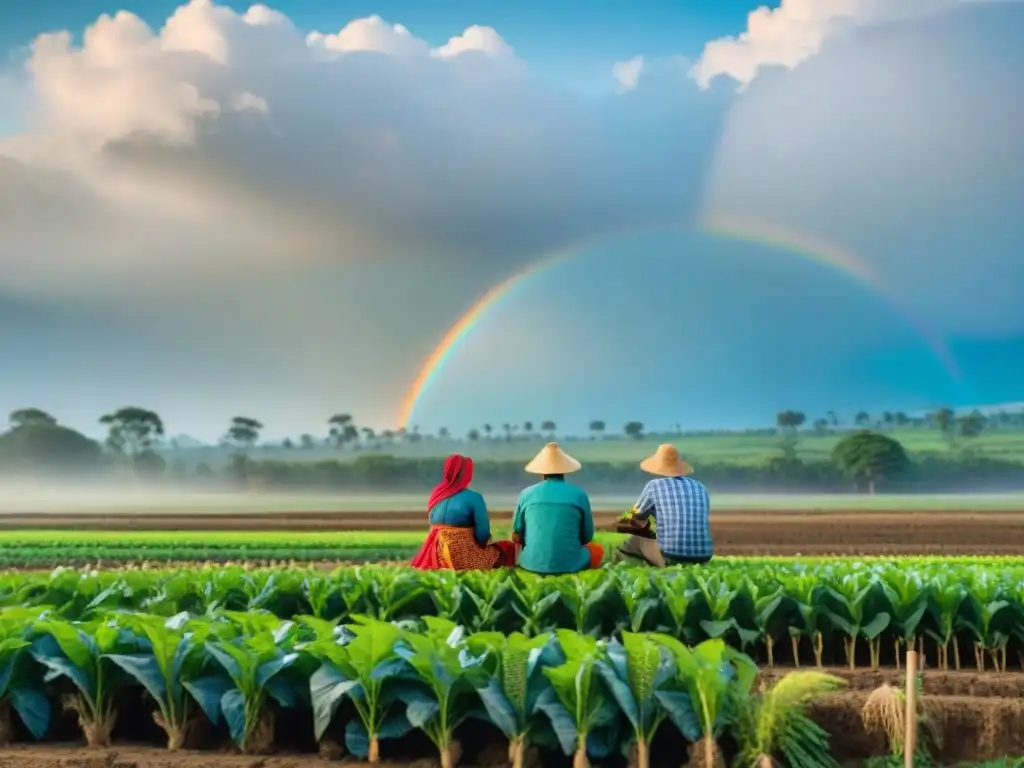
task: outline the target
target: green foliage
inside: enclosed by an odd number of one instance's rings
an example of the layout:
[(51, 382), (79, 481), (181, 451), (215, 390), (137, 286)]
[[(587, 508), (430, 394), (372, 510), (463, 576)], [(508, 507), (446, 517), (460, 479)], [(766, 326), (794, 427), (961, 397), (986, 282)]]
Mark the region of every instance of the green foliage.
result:
[[(562, 746), (580, 768), (592, 757), (606, 757), (621, 748), (619, 722), (632, 725), (631, 741), (646, 748), (663, 722), (676, 722), (688, 738), (711, 734), (702, 724), (713, 721), (714, 736), (733, 728), (726, 702), (738, 701), (750, 685), (753, 666), (716, 639), (690, 649), (662, 636), (625, 633), (621, 642), (599, 640), (568, 631), (533, 638), (491, 632), (470, 634), (446, 619), (431, 617), (401, 626), (356, 615), (345, 626), (306, 615), (289, 622), (261, 612), (240, 613), (220, 608), (168, 617), (120, 610), (82, 623), (19, 607), (0, 608), (0, 627), (8, 638), (0, 643), (0, 667), (36, 663), (49, 682), (66, 678), (74, 691), (73, 702), (89, 744), (107, 744), (117, 713), (114, 694), (128, 685), (143, 688), (158, 707), (154, 717), (169, 733), (169, 748), (183, 747), (191, 712), (202, 710), (213, 723), (225, 723), (233, 741), (246, 753), (272, 750), (274, 713), (281, 707), (311, 710), (315, 737), (323, 738), (347, 700), (352, 706), (345, 724), (345, 742), (352, 754), (378, 762), (377, 739), (397, 738), (417, 727), (434, 741), (446, 768), (457, 762), (456, 729), (470, 716), (494, 723), (510, 739), (512, 764), (523, 766), (523, 748), (535, 734), (542, 743)], [(60, 689), (36, 688), (31, 699), (13, 703), (36, 736), (46, 736), (45, 695)], [(33, 670), (23, 667), (0, 692), (25, 691)], [(17, 651), (31, 647), (31, 655), (19, 659)]]
[(832, 458), (838, 467), (848, 476), (856, 481), (868, 483), (870, 492), (874, 493), (876, 483), (885, 478), (897, 478), (910, 467), (910, 461), (903, 446), (897, 441), (885, 435), (865, 430), (853, 434), (842, 439), (833, 450)]

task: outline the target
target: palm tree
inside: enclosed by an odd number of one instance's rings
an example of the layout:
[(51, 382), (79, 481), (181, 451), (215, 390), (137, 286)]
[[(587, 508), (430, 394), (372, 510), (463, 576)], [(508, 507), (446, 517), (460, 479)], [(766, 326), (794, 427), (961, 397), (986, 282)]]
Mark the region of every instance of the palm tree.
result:
[(532, 436), (534, 426), (532, 421), (528, 420), (523, 423), (523, 430), (526, 437), (528, 438)]
[(483, 430), (487, 438), (490, 439), (493, 429), (492, 425), (486, 422), (483, 426)]

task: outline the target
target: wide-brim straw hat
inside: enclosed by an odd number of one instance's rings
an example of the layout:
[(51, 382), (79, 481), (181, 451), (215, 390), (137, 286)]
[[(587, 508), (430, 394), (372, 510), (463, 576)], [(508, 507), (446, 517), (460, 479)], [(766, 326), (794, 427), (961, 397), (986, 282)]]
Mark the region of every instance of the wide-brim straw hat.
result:
[(549, 442), (541, 450), (525, 467), (525, 471), (532, 474), (549, 475), (556, 475), (567, 474), (578, 471), (581, 467), (580, 463), (564, 452), (556, 442)]
[(693, 472), (692, 468), (686, 461), (682, 459), (677, 449), (672, 444), (661, 444), (655, 454), (643, 460), (639, 465), (642, 470), (651, 474), (669, 477), (687, 476)]

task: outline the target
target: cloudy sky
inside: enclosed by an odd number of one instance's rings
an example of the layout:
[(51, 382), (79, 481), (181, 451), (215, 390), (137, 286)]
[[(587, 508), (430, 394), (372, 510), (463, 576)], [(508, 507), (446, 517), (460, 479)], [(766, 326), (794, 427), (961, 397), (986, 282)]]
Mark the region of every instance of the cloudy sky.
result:
[[(394, 426), (419, 368), (452, 324), (489, 288), (536, 263), (549, 263), (488, 308), (431, 379), (413, 413), (424, 430), (552, 418), (570, 431), (595, 418), (694, 427), (763, 425), (781, 408), (844, 412), (997, 402), (1024, 398), (1024, 92), (1019, 87), (1024, 4), (971, 0), (786, 0), (772, 9), (733, 0), (638, 5), (620, 0), (533, 3), (292, 0), (272, 7), (154, 0), (124, 8), (89, 0), (49, 1), (0, 10), (0, 199), (0, 411), (34, 404), (89, 432), (103, 411), (130, 403), (158, 409), (172, 430), (215, 439), (234, 414), (264, 419), (270, 436), (316, 431), (337, 410), (377, 428)], [(845, 254), (846, 269), (801, 254), (800, 242), (821, 256)], [(733, 231), (713, 234), (702, 222), (725, 219)]]

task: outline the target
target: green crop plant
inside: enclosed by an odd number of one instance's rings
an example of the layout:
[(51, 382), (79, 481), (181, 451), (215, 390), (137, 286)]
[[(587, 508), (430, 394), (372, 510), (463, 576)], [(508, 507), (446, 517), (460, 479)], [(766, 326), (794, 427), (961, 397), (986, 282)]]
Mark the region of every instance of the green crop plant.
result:
[(597, 663), (598, 672), (617, 704), (632, 726), (637, 768), (649, 768), (649, 748), (655, 734), (668, 715), (657, 694), (673, 674), (672, 659), (665, 649), (647, 635), (624, 632), (621, 644), (613, 641), (606, 646), (604, 655)]
[(735, 718), (736, 737), (740, 747), (738, 762), (745, 766), (759, 766), (771, 761), (773, 755), (780, 754), (790, 768), (829, 768), (839, 765), (828, 755), (828, 734), (806, 716), (804, 709), (809, 702), (846, 685), (842, 679), (816, 670), (796, 670), (786, 674), (769, 688), (758, 692), (738, 691)]
[(422, 730), (438, 749), (442, 768), (453, 768), (459, 756), (454, 737), (455, 730), (472, 713), (468, 694), (474, 690), (472, 678), (481, 672), (482, 655), (474, 658), (469, 655), (464, 630), (452, 622), (434, 617), (426, 617), (426, 634), (404, 632), (395, 648), (398, 654), (410, 667), (421, 686), (403, 691), (403, 699), (406, 703), (406, 715), (411, 725)]
[(209, 627), (201, 623), (190, 626), (188, 614), (180, 614), (169, 619), (145, 615), (127, 615), (117, 622), (146, 641), (144, 649), (135, 653), (114, 653), (106, 657), (145, 688), (157, 706), (153, 721), (167, 734), (168, 750), (178, 750), (184, 745), (189, 729), (193, 723), (192, 717), (195, 706), (186, 686), (195, 686), (202, 676), (205, 659), (203, 645), (209, 635)]
[(693, 743), (698, 750), (695, 762), (702, 768), (714, 768), (723, 762), (716, 741), (734, 716), (737, 686), (740, 691), (749, 690), (758, 671), (750, 658), (730, 648), (720, 639), (709, 639), (694, 647), (688, 647), (674, 637), (655, 633), (651, 638), (667, 650), (671, 656), (675, 671), (673, 682), (679, 689), (672, 691), (659, 691), (655, 694), (681, 733)]
[(856, 652), (858, 638), (863, 637), (869, 642), (871, 668), (878, 668), (880, 635), (890, 624), (891, 617), (888, 611), (869, 612), (871, 598), (876, 594), (878, 582), (873, 574), (861, 571), (843, 575), (834, 586), (828, 586), (828, 596), (832, 599), (822, 608), (828, 619), (844, 633), (843, 640), (849, 669), (856, 667)]
[(315, 735), (318, 741), (325, 735), (343, 699), (347, 698), (352, 702), (357, 718), (348, 722), (345, 728), (345, 745), (349, 752), (372, 763), (380, 761), (380, 740), (403, 737), (412, 727), (405, 716), (394, 707), (398, 692), (397, 685), (401, 662), (395, 650), (402, 632), (391, 623), (363, 620), (347, 628), (350, 637), (344, 639), (333, 625), (313, 641), (299, 647), (321, 664), (310, 678), (310, 691), (314, 720)]
[(31, 645), (31, 621), (38, 617), (38, 611), (10, 609), (0, 621), (0, 748), (9, 746), (12, 735), (11, 710), (15, 711), (35, 739), (42, 739), (49, 726), (51, 710), (43, 689), (41, 675), (35, 674), (27, 650)]
[(537, 725), (536, 711), (538, 699), (546, 688), (543, 667), (561, 663), (561, 654), (550, 633), (529, 638), (519, 632), (507, 636), (495, 631), (472, 634), (468, 639), (468, 646), (474, 655), (483, 659), (483, 670), (488, 674), (476, 676), (477, 692), (490, 721), (498, 727), (509, 741), (509, 761), (514, 768), (523, 768), (528, 748)]
[[(250, 620), (225, 631), (218, 637), (217, 626), (213, 627), (212, 639), (206, 643), (207, 651), (222, 669), (223, 675), (205, 677), (191, 683), (189, 688), (209, 719), (215, 723), (223, 718), (235, 743), (246, 753), (264, 753), (272, 746), (275, 719), (271, 701), (284, 708), (294, 708), (305, 690), (285, 674), (301, 657), (293, 648), (296, 638), (296, 625), (288, 621), (272, 629)], [(258, 614), (256, 618), (269, 618)]]
[(123, 682), (124, 673), (111, 659), (112, 655), (130, 653), (139, 650), (141, 645), (137, 638), (113, 621), (92, 621), (76, 625), (56, 618), (43, 618), (32, 628), (39, 636), (31, 647), (31, 655), (47, 669), (46, 681), (62, 677), (72, 682), (74, 692), (66, 695), (63, 701), (65, 708), (76, 713), (88, 746), (107, 746), (117, 717), (114, 697)]
[(608, 738), (608, 731), (614, 727), (618, 713), (612, 699), (607, 695), (597, 671), (597, 665), (603, 654), (603, 644), (591, 637), (566, 630), (561, 630), (556, 634), (564, 656), (562, 663), (542, 670), (552, 685), (537, 699), (537, 707), (547, 716), (563, 750), (568, 755), (573, 755), (573, 768), (585, 768), (589, 767), (588, 756), (603, 757), (610, 753), (612, 738)]

